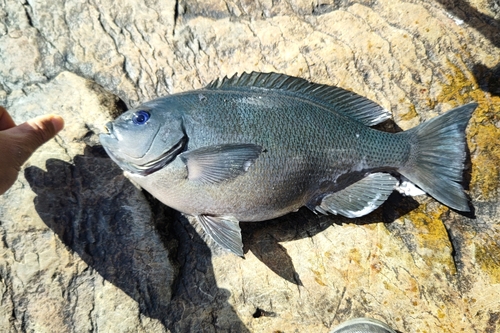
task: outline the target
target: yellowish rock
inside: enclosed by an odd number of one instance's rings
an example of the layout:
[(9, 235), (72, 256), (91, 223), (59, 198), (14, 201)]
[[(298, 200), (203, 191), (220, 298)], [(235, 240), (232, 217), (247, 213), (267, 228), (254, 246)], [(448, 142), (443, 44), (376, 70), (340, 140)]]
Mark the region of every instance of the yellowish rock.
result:
[[(66, 118), (66, 129), (33, 156), (10, 191), (0, 198), (0, 331), (73, 332), (87, 331), (130, 332), (325, 332), (351, 317), (368, 316), (384, 321), (400, 332), (500, 332), (500, 221), (499, 217), (500, 113), (500, 34), (498, 5), (486, 0), (475, 0), (453, 7), (446, 1), (293, 1), (225, 2), (219, 1), (115, 2), (98, 0), (90, 5), (71, 0), (64, 3), (7, 1), (0, 14), (0, 60), (0, 104), (7, 106), (18, 123), (41, 113), (60, 113)], [(470, 152), (469, 193), (476, 211), (464, 216), (423, 195), (412, 200), (396, 198), (369, 216), (353, 220), (337, 217), (319, 217), (305, 210), (268, 222), (242, 224), (245, 260), (223, 252), (197, 235), (198, 226), (161, 205), (128, 182), (99, 148), (94, 134), (124, 107), (117, 97), (130, 106), (162, 95), (202, 87), (214, 78), (245, 71), (275, 71), (345, 88), (375, 100), (390, 111), (396, 124), (405, 130), (471, 100), (480, 103), (466, 131)]]

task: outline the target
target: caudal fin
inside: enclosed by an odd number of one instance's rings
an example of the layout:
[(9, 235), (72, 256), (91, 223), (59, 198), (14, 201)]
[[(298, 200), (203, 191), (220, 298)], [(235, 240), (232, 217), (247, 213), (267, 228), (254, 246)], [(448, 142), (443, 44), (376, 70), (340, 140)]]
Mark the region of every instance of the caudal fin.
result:
[(464, 163), (466, 156), (465, 148), (466, 144), (465, 131), (467, 124), (478, 104), (470, 103), (451, 110), (442, 115), (425, 122), (414, 128), (400, 134), (409, 135), (412, 143), (411, 155), (405, 166), (399, 170), (401, 174), (440, 202), (454, 209), (466, 212), (470, 210), (467, 197), (462, 186)]

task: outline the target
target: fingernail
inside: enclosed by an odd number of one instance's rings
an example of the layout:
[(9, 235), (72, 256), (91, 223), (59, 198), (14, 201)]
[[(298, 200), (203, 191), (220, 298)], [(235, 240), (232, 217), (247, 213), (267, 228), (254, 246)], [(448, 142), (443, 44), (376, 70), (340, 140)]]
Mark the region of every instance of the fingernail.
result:
[(55, 117), (52, 117), (51, 121), (53, 125), (56, 132), (56, 133), (60, 131), (64, 128), (64, 121), (62, 117), (58, 116), (53, 116)]

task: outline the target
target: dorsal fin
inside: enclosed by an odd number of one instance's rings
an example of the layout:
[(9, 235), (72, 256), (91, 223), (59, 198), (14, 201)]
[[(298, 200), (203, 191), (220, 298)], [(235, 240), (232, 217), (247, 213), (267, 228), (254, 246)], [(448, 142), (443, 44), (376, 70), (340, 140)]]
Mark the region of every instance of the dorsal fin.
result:
[(338, 87), (312, 83), (304, 79), (276, 73), (269, 73), (251, 72), (215, 80), (208, 85), (205, 89), (212, 90), (234, 90), (238, 88), (263, 89), (267, 89), (278, 90), (298, 95), (304, 98), (321, 103), (334, 111), (344, 114), (368, 126), (372, 126), (382, 122), (390, 118), (391, 114), (386, 110), (374, 102), (353, 92)]

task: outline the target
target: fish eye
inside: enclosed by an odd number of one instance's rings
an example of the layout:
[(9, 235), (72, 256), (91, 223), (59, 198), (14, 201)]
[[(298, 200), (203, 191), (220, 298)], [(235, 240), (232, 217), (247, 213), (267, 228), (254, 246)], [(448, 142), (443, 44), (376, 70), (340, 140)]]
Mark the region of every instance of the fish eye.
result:
[(137, 125), (142, 125), (146, 123), (150, 118), (150, 113), (146, 111), (142, 110), (141, 110), (134, 113), (132, 119), (133, 123)]

